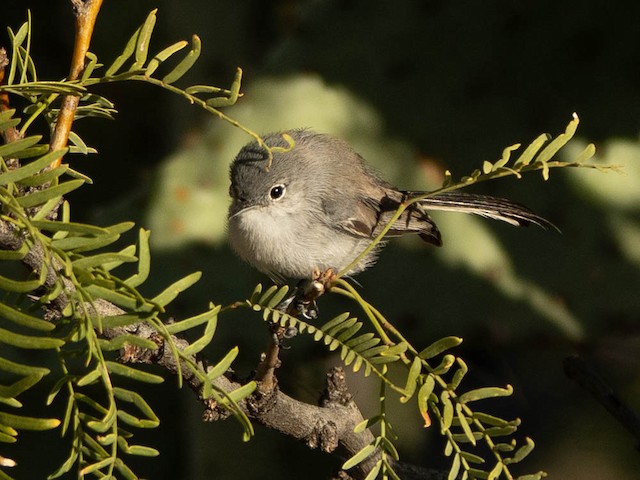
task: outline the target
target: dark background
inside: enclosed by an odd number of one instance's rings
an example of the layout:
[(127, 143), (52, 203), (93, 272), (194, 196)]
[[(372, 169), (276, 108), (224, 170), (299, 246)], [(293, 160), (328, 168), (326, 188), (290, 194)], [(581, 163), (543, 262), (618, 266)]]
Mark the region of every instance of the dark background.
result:
[[(542, 132), (561, 133), (574, 111), (582, 118), (578, 136), (596, 144), (605, 159), (627, 165), (628, 172), (611, 189), (598, 196), (569, 173), (552, 173), (551, 182), (542, 182), (536, 174), (522, 181), (509, 180), (478, 186), (477, 191), (516, 198), (559, 225), (561, 234), (488, 225), (515, 276), (446, 260), (446, 255), (411, 244), (392, 244), (374, 269), (359, 277), (363, 293), (420, 347), (446, 334), (465, 337), (460, 354), (471, 367), (465, 386), (514, 384), (515, 396), (488, 403), (498, 415), (523, 418), (522, 434), (533, 437), (538, 447), (524, 465), (526, 471), (547, 470), (552, 478), (631, 479), (640, 467), (635, 440), (590, 397), (563, 374), (562, 358), (579, 352), (631, 407), (640, 410), (639, 257), (629, 253), (618, 232), (624, 226), (628, 243), (640, 242), (640, 203), (637, 185), (640, 117), (640, 3), (629, 1), (412, 1), (390, 2), (344, 1), (105, 1), (91, 48), (108, 65), (152, 8), (160, 8), (152, 50), (197, 33), (203, 41), (203, 55), (184, 82), (228, 86), (238, 65), (244, 69), (246, 97), (225, 112), (234, 117), (234, 107), (259, 97), (258, 86), (264, 79), (287, 86), (291, 78), (313, 78), (356, 97), (381, 119), (380, 135), (408, 144), (412, 155), (386, 161), (405, 164), (417, 172), (450, 169), (461, 175), (500, 155), (504, 147), (519, 142), (526, 144)], [(73, 160), (73, 167), (91, 176), (96, 183), (71, 196), (74, 219), (105, 223), (134, 218), (144, 223), (164, 190), (159, 177), (168, 156), (235, 133), (175, 96), (144, 84), (101, 86), (98, 91), (114, 101), (119, 112), (115, 122), (91, 119), (77, 124), (77, 131), (100, 155)], [(201, 424), (199, 408), (189, 391), (176, 391), (173, 379), (148, 393), (163, 425), (144, 440), (162, 450), (160, 458), (138, 462), (140, 474), (150, 478), (325, 478), (339, 463), (259, 427), (256, 438), (246, 445), (235, 422)], [(247, 297), (256, 282), (267, 280), (239, 262), (221, 241), (184, 240), (179, 247), (156, 248), (151, 292), (192, 271), (203, 270), (205, 279), (177, 303), (174, 314), (179, 318), (205, 309), (208, 301), (226, 303)], [(73, 41), (73, 24), (69, 3), (8, 0), (0, 9), (2, 24), (17, 30), (31, 8), (34, 28), (33, 53), (41, 80), (65, 77)], [(325, 370), (336, 361), (306, 338), (297, 338), (285, 355), (281, 378), (284, 391), (312, 402), (318, 395)], [(237, 314), (221, 320), (216, 345), (209, 353), (214, 360), (235, 344), (240, 345), (239, 373), (248, 374), (267, 338), (259, 319)], [(446, 469), (437, 432), (421, 430), (416, 413), (408, 406), (394, 413), (403, 459)], [(11, 454), (20, 461), (18, 478), (44, 478), (62, 459), (64, 444), (53, 434), (25, 434), (19, 443), (30, 450)], [(376, 387), (356, 376), (351, 383), (366, 413), (373, 413), (365, 398), (376, 395)], [(578, 320), (583, 335), (571, 335), (551, 318), (558, 309)], [(534, 285), (545, 293), (538, 301), (508, 293), (510, 285)], [(323, 317), (352, 306), (330, 296), (320, 304)], [(217, 177), (225, 178), (230, 156), (211, 163)], [(32, 462), (34, 444), (47, 450), (42, 462)], [(481, 247), (471, 241), (467, 247), (472, 256), (482, 257)], [(224, 216), (225, 205), (218, 205), (212, 214)], [(250, 114), (241, 120), (254, 129)], [(298, 108), (283, 101), (282, 110)]]

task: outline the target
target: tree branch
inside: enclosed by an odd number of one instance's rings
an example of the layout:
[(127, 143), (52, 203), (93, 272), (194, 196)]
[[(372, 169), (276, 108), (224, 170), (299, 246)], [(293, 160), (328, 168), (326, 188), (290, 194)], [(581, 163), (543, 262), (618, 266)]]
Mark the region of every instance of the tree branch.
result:
[[(77, 80), (84, 68), (85, 57), (88, 51), (96, 20), (103, 0), (71, 0), (75, 17), (75, 38), (71, 64), (68, 80)], [(67, 95), (62, 98), (62, 103), (57, 121), (52, 136), (50, 144), (50, 151), (60, 150), (66, 147), (76, 111), (80, 100), (78, 96)], [(62, 163), (62, 156), (52, 163), (51, 168), (56, 168)]]
[[(354, 426), (363, 421), (363, 417), (347, 388), (343, 370), (335, 366), (327, 376), (327, 384), (319, 406), (301, 402), (285, 394), (277, 388), (277, 381), (271, 390), (258, 390), (251, 396), (239, 402), (239, 406), (252, 421), (279, 432), (304, 443), (311, 449), (318, 449), (327, 453), (335, 453), (346, 459), (371, 442), (374, 437), (369, 430), (359, 433), (354, 433)], [(178, 371), (178, 366), (167, 341), (151, 325), (140, 323), (125, 328), (111, 329), (104, 332), (105, 338), (114, 338), (125, 333), (151, 340), (158, 345), (158, 349), (154, 351), (130, 345), (124, 348), (120, 357), (122, 362), (152, 364), (160, 366), (175, 375)], [(183, 364), (181, 368), (184, 380), (196, 394), (205, 407), (203, 418), (206, 422), (227, 418), (229, 414), (209, 399), (202, 396), (203, 384), (187, 365)], [(229, 373), (215, 380), (215, 385), (227, 393), (241, 387), (243, 383)], [(377, 459), (374, 455), (353, 469), (353, 478), (357, 479), (364, 478)], [(119, 314), (119, 308), (102, 301), (95, 304), (102, 314)], [(182, 350), (190, 345), (186, 340), (172, 337), (172, 341)], [(207, 372), (208, 366), (206, 361), (193, 359), (203, 374)]]
[[(273, 388), (267, 391), (258, 390), (251, 396), (239, 402), (239, 406), (252, 421), (302, 442), (310, 448), (337, 455), (346, 460), (372, 441), (374, 437), (369, 430), (354, 434), (354, 427), (364, 419), (348, 389), (342, 367), (334, 367), (327, 375), (326, 387), (317, 406), (298, 401), (279, 390), (276, 381)], [(101, 336), (111, 339), (124, 334), (133, 335), (153, 341), (158, 347), (155, 351), (128, 344), (121, 350), (119, 360), (124, 363), (141, 363), (157, 365), (176, 375), (180, 369), (184, 381), (196, 395), (205, 408), (203, 418), (206, 422), (227, 418), (229, 414), (209, 398), (203, 398), (203, 383), (185, 362), (179, 366), (169, 344), (151, 324), (138, 323), (132, 325), (104, 330)], [(440, 472), (406, 464), (398, 463), (394, 468), (405, 473), (403, 480), (423, 479), (436, 480), (447, 477)], [(24, 240), (7, 222), (0, 221), (0, 248), (19, 249)], [(22, 261), (36, 273), (45, 267), (43, 249), (37, 245), (30, 250)], [(105, 317), (124, 314), (124, 310), (102, 299), (96, 299), (92, 305), (93, 312)], [(349, 475), (340, 478), (364, 479), (378, 458), (375, 454), (349, 471)], [(216, 379), (214, 385), (226, 392), (230, 392), (242, 386), (243, 382), (227, 371), (227, 374)], [(58, 272), (53, 268), (48, 269), (44, 287), (52, 287), (58, 280)], [(189, 359), (204, 376), (209, 367), (206, 361), (191, 356)], [(61, 294), (51, 308), (61, 312), (68, 300), (68, 295)], [(186, 340), (172, 336), (171, 341), (182, 351), (190, 345)], [(69, 282), (65, 282), (68, 294), (75, 287)]]

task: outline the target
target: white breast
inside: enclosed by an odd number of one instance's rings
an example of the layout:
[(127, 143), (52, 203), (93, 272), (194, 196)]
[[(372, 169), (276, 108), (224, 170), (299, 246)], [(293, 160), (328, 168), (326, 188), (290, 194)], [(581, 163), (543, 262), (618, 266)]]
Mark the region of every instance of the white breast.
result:
[[(309, 278), (315, 269), (322, 271), (332, 268), (338, 271), (344, 268), (364, 250), (369, 243), (368, 239), (359, 238), (328, 226), (320, 219), (303, 215), (280, 208), (263, 207), (251, 209), (234, 216), (229, 222), (229, 239), (232, 246), (239, 256), (259, 270), (276, 279), (290, 278), (295, 279)], [(361, 271), (374, 260), (373, 255), (351, 272)]]

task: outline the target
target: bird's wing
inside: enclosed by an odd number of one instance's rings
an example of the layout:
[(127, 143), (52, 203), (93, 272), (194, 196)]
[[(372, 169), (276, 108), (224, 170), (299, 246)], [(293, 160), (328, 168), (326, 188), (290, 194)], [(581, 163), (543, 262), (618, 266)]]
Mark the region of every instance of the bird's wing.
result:
[[(373, 200), (362, 197), (357, 197), (355, 201), (345, 202), (340, 202), (332, 206), (326, 206), (325, 210), (333, 213), (332, 217), (335, 221), (334, 225), (346, 232), (355, 236), (369, 238), (373, 237), (379, 218), (380, 213), (379, 206)], [(348, 206), (351, 208), (344, 208)]]
[[(333, 213), (342, 212), (344, 214), (335, 216), (334, 225), (346, 232), (356, 236), (374, 238), (388, 225), (404, 198), (403, 194), (395, 190), (387, 190), (382, 193), (380, 198), (374, 198), (361, 196), (349, 202), (340, 202), (340, 206), (334, 205)], [(414, 204), (405, 210), (384, 235), (394, 237), (412, 233), (417, 234), (425, 241), (440, 247), (442, 243), (440, 233), (435, 224), (426, 211), (420, 204)], [(348, 211), (344, 209), (345, 205), (352, 206)]]

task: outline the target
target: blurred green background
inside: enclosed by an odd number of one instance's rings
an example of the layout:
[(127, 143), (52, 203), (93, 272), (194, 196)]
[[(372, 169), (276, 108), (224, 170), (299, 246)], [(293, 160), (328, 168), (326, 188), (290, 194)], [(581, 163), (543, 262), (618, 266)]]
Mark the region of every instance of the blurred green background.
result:
[[(229, 86), (237, 66), (244, 68), (244, 98), (225, 112), (259, 133), (285, 128), (310, 127), (342, 136), (390, 180), (405, 188), (430, 188), (438, 185), (445, 168), (462, 177), (486, 160), (497, 161), (506, 145), (530, 143), (541, 132), (561, 133), (575, 111), (581, 119), (577, 142), (563, 154), (570, 161), (588, 141), (597, 144), (599, 161), (624, 165), (625, 174), (554, 170), (548, 183), (536, 175), (478, 185), (473, 191), (508, 197), (527, 205), (559, 226), (563, 234), (511, 227), (454, 214), (436, 216), (446, 245), (438, 250), (411, 240), (391, 242), (375, 268), (357, 277), (363, 293), (420, 348), (447, 334), (465, 338), (460, 354), (471, 368), (463, 387), (514, 384), (515, 396), (489, 403), (495, 414), (523, 418), (522, 435), (531, 435), (539, 446), (523, 465), (527, 472), (544, 469), (555, 479), (634, 479), (640, 466), (636, 440), (563, 373), (562, 358), (581, 353), (631, 407), (640, 413), (640, 3), (631, 1), (402, 1), (394, 2), (302, 0), (262, 1), (203, 0), (106, 1), (90, 49), (108, 64), (152, 8), (159, 8), (152, 52), (197, 32), (204, 46), (200, 61), (182, 82)], [(98, 91), (114, 101), (119, 112), (115, 122), (90, 119), (76, 124), (75, 129), (100, 154), (73, 160), (73, 167), (90, 175), (96, 183), (70, 196), (75, 220), (105, 223), (134, 219), (151, 229), (155, 260), (149, 293), (194, 270), (203, 270), (205, 279), (180, 299), (172, 313), (179, 318), (205, 309), (209, 300), (223, 304), (247, 297), (256, 283), (269, 281), (238, 260), (225, 244), (228, 166), (247, 135), (154, 87), (132, 83), (101, 86)], [(145, 440), (163, 451), (158, 459), (141, 461), (138, 471), (149, 478), (220, 479), (296, 478), (321, 479), (340, 463), (260, 427), (251, 443), (242, 443), (240, 428), (231, 421), (206, 425), (190, 391), (176, 391), (173, 378), (148, 391), (150, 401), (163, 422), (158, 432), (151, 432)], [(73, 38), (73, 21), (68, 1), (5, 0), (2, 7), (2, 24), (17, 28), (32, 10), (34, 30), (33, 54), (41, 79), (57, 79), (66, 76)], [(326, 371), (337, 360), (305, 337), (298, 337), (284, 354), (280, 376), (283, 389), (301, 400), (316, 400)], [(235, 344), (241, 346), (238, 374), (249, 375), (268, 337), (260, 320), (244, 313), (221, 318), (217, 340), (208, 353), (214, 361)], [(438, 468), (448, 468), (437, 432), (423, 429), (412, 404), (393, 413), (403, 459)], [(21, 464), (21, 478), (43, 478), (60, 459), (62, 444), (54, 433), (23, 436), (30, 450), (11, 453)], [(349, 382), (365, 413), (372, 413), (377, 387), (355, 375)], [(319, 302), (323, 319), (352, 305), (329, 295)], [(30, 462), (36, 445), (51, 453), (38, 462)]]

